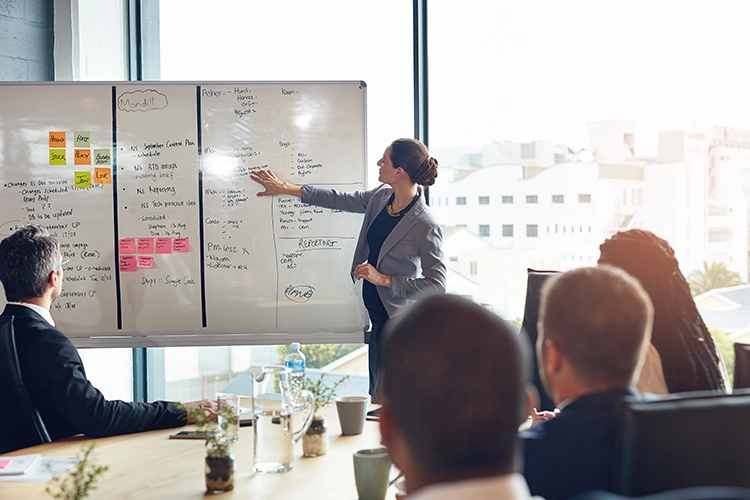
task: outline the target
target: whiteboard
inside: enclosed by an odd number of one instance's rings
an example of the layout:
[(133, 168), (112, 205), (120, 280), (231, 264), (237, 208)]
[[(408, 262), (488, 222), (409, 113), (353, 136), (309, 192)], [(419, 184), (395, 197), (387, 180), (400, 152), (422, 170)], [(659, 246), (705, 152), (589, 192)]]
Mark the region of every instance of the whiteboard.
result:
[(174, 345), (217, 345), (285, 342), (289, 333), (304, 341), (351, 341), (361, 341), (366, 318), (361, 298), (361, 285), (351, 282), (350, 264), (363, 216), (303, 204), (297, 197), (256, 197), (262, 188), (248, 177), (251, 171), (270, 167), (282, 180), (347, 190), (366, 189), (366, 85), (362, 82), (153, 82), (53, 83), (0, 83), (0, 176), (4, 193), (0, 200), (0, 239), (22, 224), (33, 222), (47, 227), (59, 241), (63, 255), (69, 257), (62, 296), (53, 303), (52, 313), (59, 328), (80, 345), (135, 346)]

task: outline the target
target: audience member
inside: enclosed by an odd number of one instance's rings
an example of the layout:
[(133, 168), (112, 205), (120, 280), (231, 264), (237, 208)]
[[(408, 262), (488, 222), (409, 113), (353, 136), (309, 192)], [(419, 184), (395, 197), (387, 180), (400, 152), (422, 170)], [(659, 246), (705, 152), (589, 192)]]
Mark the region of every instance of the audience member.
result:
[[(135, 403), (107, 400), (87, 379), (83, 365), (76, 349), (67, 337), (56, 327), (50, 312), (51, 303), (61, 295), (64, 269), (67, 260), (61, 256), (58, 242), (42, 227), (30, 225), (21, 228), (0, 242), (0, 276), (8, 302), (2, 314), (4, 328), (13, 328), (22, 381), (29, 398), (38, 411), (51, 439), (56, 440), (80, 434), (90, 437), (102, 437), (185, 425), (188, 421), (185, 410), (169, 402)], [(216, 403), (212, 401), (197, 401), (185, 405), (202, 408), (215, 415)], [(9, 439), (0, 439), (0, 452), (11, 451), (7, 448), (18, 441)], [(13, 411), (11, 407), (3, 411)]]
[(530, 495), (523, 477), (514, 471), (518, 437), (517, 429), (525, 419), (530, 406), (524, 384), (531, 378), (518, 336), (503, 320), (480, 306), (456, 296), (430, 296), (419, 302), (392, 325), (385, 339), (381, 386), (382, 407), (380, 422), (383, 443), (387, 446), (394, 462), (404, 474), (409, 500), (468, 498), (475, 499), (529, 499)]
[(638, 386), (642, 392), (671, 393), (705, 390), (716, 390), (725, 391), (731, 388), (723, 361), (690, 293), (689, 285), (680, 270), (673, 250), (667, 242), (648, 231), (636, 229), (618, 233), (600, 245), (600, 264), (607, 264), (621, 268), (639, 281), (650, 297), (654, 308), (654, 320), (650, 351), (641, 378), (643, 384)]
[(638, 282), (623, 271), (609, 266), (576, 269), (549, 278), (542, 289), (537, 346), (540, 373), (546, 390), (561, 411), (558, 415), (521, 434), (524, 444), (524, 473), (532, 494), (544, 496), (548, 500), (564, 499), (576, 494), (595, 489), (614, 491), (616, 404), (623, 396), (636, 396), (637, 392), (632, 386), (642, 365), (652, 326), (653, 310), (648, 296)]

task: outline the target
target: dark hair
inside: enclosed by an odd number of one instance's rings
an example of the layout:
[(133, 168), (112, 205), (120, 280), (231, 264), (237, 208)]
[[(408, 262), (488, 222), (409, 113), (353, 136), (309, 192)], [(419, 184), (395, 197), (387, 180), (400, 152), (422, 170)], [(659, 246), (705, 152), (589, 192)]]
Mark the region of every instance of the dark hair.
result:
[(436, 295), (422, 299), (403, 315), (391, 321), (384, 336), (381, 394), (383, 402), (390, 412), (427, 483), (512, 472), (518, 428), (527, 416), (525, 384), (530, 378), (530, 367), (517, 334), (504, 320), (478, 305), (454, 295)]
[(394, 168), (403, 168), (408, 175), (411, 181), (423, 186), (429, 186), (433, 185), (438, 174), (438, 161), (430, 156), (426, 146), (417, 140), (405, 138), (394, 140), (391, 146), (391, 153), (390, 158)]
[(580, 268), (553, 276), (545, 282), (541, 294), (539, 328), (541, 338), (554, 341), (569, 361), (572, 369), (584, 383), (589, 383), (593, 386), (604, 382), (613, 388), (631, 385), (636, 371), (641, 365), (651, 333), (653, 310), (650, 299), (637, 280), (616, 267), (604, 266)]
[(601, 245), (599, 262), (619, 267), (638, 279), (650, 297), (654, 307), (654, 322), (651, 341), (660, 355), (666, 384), (671, 393), (702, 390), (725, 390), (725, 385), (719, 366), (719, 359), (713, 339), (697, 309), (686, 280), (680, 270), (673, 250), (667, 242), (648, 231), (635, 229), (616, 234)]
[(25, 299), (39, 298), (43, 296), (49, 277), (49, 273), (59, 265), (59, 246), (57, 240), (51, 236), (44, 227), (33, 225), (28, 225), (18, 229), (0, 242), (0, 279), (4, 288), (7, 301), (16, 302)]

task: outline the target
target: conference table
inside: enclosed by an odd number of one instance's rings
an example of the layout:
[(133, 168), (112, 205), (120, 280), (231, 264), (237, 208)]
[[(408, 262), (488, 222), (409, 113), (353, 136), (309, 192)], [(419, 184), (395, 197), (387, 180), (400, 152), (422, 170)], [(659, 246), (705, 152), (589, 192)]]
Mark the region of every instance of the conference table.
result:
[[(193, 425), (181, 429), (167, 429), (113, 437), (94, 439), (77, 437), (15, 451), (4, 455), (21, 455), (38, 452), (44, 456), (74, 456), (80, 454), (83, 446), (91, 441), (97, 443), (91, 456), (94, 463), (108, 466), (109, 470), (104, 473), (91, 494), (90, 499), (195, 499), (213, 495), (206, 493), (205, 485), (204, 460), (206, 455), (204, 440), (169, 439), (169, 435), (179, 430), (191, 430)], [(360, 449), (381, 447), (378, 422), (367, 421), (362, 435), (342, 436), (334, 403), (322, 410), (328, 417), (330, 447), (326, 454), (318, 457), (302, 457), (302, 440), (294, 445), (294, 468), (289, 472), (277, 474), (253, 473), (253, 427), (241, 427), (239, 440), (235, 445), (235, 478), (234, 490), (221, 494), (220, 498), (265, 499), (309, 499), (354, 500), (358, 499), (353, 470), (352, 453)], [(37, 499), (51, 499), (44, 490), (49, 483), (39, 482), (0, 482), (0, 498)], [(398, 489), (391, 485), (386, 496), (387, 500), (394, 500)], [(391, 472), (393, 478), (398, 473), (394, 466)]]

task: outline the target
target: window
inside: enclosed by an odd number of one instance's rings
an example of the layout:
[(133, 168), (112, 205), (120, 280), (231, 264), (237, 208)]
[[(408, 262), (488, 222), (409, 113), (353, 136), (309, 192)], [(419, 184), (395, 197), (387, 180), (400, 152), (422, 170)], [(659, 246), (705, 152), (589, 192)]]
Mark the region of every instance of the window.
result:
[(503, 224), (502, 227), (502, 236), (505, 237), (513, 237), (514, 227), (512, 224)]
[(513, 202), (513, 196), (502, 196), (502, 203), (505, 204), (512, 204)]
[(490, 235), (490, 225), (486, 225), (480, 224), (479, 227), (479, 235), (483, 237), (489, 237)]
[(477, 262), (473, 261), (471, 261), (470, 264), (470, 275), (474, 276), (477, 275)]
[(526, 225), (526, 236), (529, 237), (537, 237), (538, 235), (538, 227), (535, 223), (534, 225)]
[(564, 195), (552, 195), (552, 203), (563, 203), (564, 201)]
[(465, 197), (456, 197), (456, 205), (466, 205), (467, 203), (467, 198)]
[(538, 203), (538, 196), (536, 195), (527, 195), (526, 198), (526, 203), (529, 204), (534, 204)]
[(488, 196), (479, 196), (478, 201), (479, 205), (489, 205), (490, 203), (490, 197)]
[(591, 201), (591, 195), (589, 194), (579, 194), (579, 203), (590, 203)]

